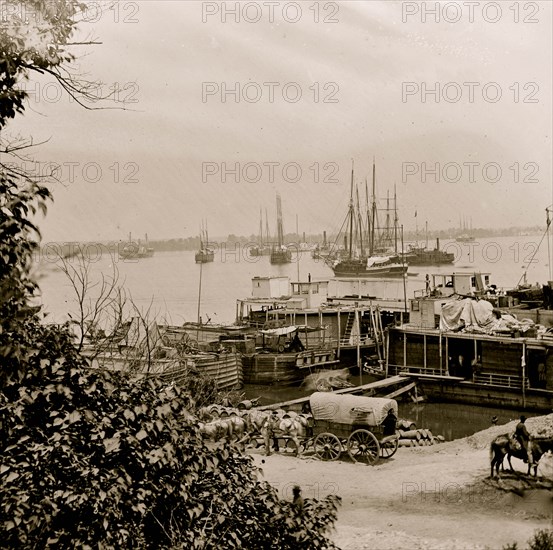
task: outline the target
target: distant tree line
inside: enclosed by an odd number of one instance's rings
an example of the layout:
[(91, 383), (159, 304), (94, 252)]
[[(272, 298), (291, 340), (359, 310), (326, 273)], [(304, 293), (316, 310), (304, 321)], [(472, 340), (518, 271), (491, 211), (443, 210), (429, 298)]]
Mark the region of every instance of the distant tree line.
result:
[[(444, 240), (453, 239), (467, 233), (477, 238), (484, 238), (506, 236), (537, 235), (544, 231), (543, 226), (534, 226), (503, 228), (474, 228), (469, 230), (458, 228), (452, 228), (428, 231), (428, 239), (430, 243), (437, 238)], [(72, 255), (78, 245), (99, 245), (116, 253), (129, 241), (126, 240), (116, 240), (92, 243), (80, 242), (55, 242), (43, 244), (40, 250), (43, 256), (50, 249), (63, 256)], [(192, 251), (200, 248), (200, 237), (192, 237), (151, 240), (147, 244), (157, 251)], [(230, 234), (226, 237), (215, 237), (209, 241), (212, 245), (219, 245), (224, 243), (233, 244), (237, 243), (246, 244), (259, 243), (259, 236), (252, 234), (248, 236)], [(287, 233), (285, 237), (285, 243), (298, 243), (305, 242), (309, 244), (323, 243), (323, 233), (308, 234)], [(426, 233), (423, 229), (418, 231), (404, 231), (404, 241), (426, 241)], [(328, 234), (327, 241), (330, 245), (336, 241), (337, 235)], [(133, 239), (133, 242), (144, 242), (144, 239)]]

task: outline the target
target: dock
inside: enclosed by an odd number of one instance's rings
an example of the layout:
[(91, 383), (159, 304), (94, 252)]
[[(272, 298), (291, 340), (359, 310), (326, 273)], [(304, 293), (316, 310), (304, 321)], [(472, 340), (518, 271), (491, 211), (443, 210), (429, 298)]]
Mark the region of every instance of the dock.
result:
[[(391, 377), (366, 384), (340, 389), (331, 393), (340, 394), (353, 394), (379, 390), (402, 383), (408, 382), (412, 382), (409, 376), (396, 375)], [(309, 396), (273, 404), (256, 407), (257, 410), (270, 410), (293, 406), (300, 406), (309, 401)], [(404, 390), (403, 388), (394, 392), (397, 395), (412, 388), (411, 383), (409, 389)]]

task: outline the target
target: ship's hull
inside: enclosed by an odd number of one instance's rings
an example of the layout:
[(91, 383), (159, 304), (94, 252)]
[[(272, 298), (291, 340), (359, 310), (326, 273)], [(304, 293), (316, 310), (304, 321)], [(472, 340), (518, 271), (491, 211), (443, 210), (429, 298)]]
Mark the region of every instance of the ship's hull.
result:
[(154, 254), (154, 249), (150, 247), (146, 247), (135, 243), (128, 243), (123, 249), (119, 251), (119, 258), (125, 260), (146, 258), (147, 257), (152, 257)]
[(270, 257), (270, 264), (284, 264), (292, 262), (292, 253), (288, 250), (283, 251), (272, 251)]
[(92, 366), (121, 371), (131, 370), (136, 373), (140, 373), (147, 376), (156, 376), (168, 382), (179, 383), (196, 374), (208, 377), (214, 381), (219, 389), (229, 389), (243, 386), (242, 362), (240, 354), (235, 352), (186, 354), (173, 359), (148, 359), (141, 357), (134, 357), (131, 351), (127, 354), (116, 352), (111, 353), (107, 352), (95, 353), (93, 349), (84, 354), (91, 357)]
[(336, 277), (378, 277), (382, 278), (393, 277), (403, 277), (407, 272), (408, 267), (407, 264), (393, 264), (367, 267), (366, 262), (360, 261), (344, 261), (334, 265), (333, 270)]
[(405, 260), (408, 265), (416, 265), (420, 266), (431, 265), (446, 265), (453, 264), (455, 259), (455, 254), (441, 251), (430, 251), (426, 250), (419, 252), (405, 255)]
[(269, 256), (271, 253), (271, 249), (266, 247), (251, 247), (249, 251), (249, 255), (253, 257)]
[(198, 263), (206, 263), (213, 262), (214, 260), (214, 252), (212, 251), (198, 251), (195, 255), (195, 262)]
[(335, 357), (335, 351), (328, 349), (308, 350), (296, 353), (270, 353), (260, 352), (253, 354), (243, 355), (242, 359), (244, 380), (245, 383), (267, 385), (277, 384), (285, 386), (301, 383), (306, 376), (319, 369), (338, 368), (340, 363)]

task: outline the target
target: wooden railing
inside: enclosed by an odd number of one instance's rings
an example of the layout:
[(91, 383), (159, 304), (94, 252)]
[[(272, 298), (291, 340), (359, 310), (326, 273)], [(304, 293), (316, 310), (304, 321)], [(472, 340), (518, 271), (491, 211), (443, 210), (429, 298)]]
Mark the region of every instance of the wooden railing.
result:
[[(475, 383), (497, 386), (512, 388), (521, 389), (523, 384), (523, 380), (521, 376), (515, 375), (508, 375), (493, 373), (482, 373), (475, 375), (474, 380)], [(529, 388), (529, 382), (528, 378), (524, 378), (524, 384), (525, 388)]]
[(388, 371), (389, 375), (396, 375), (404, 373), (415, 374), (425, 374), (434, 376), (441, 375), (447, 375), (444, 371), (439, 369), (424, 367), (416, 367), (410, 366), (396, 365), (388, 364)]

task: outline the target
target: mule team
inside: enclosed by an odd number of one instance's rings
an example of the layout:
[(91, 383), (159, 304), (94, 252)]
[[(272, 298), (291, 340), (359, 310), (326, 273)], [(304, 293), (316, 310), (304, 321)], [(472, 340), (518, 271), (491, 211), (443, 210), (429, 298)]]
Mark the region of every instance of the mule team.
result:
[(217, 405), (211, 405), (200, 410), (199, 415), (199, 424), (200, 432), (204, 438), (214, 441), (224, 439), (244, 444), (259, 437), (263, 438), (266, 454), (271, 455), (271, 440), (274, 450), (278, 450), (278, 439), (284, 437), (293, 441), (295, 446), (296, 452), (300, 453), (300, 446), (302, 442), (308, 435), (309, 429), (312, 424), (312, 415), (308, 413), (298, 413), (280, 409), (272, 411), (263, 411), (255, 409), (247, 410)]

